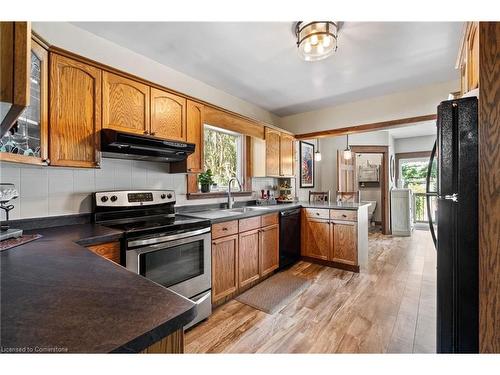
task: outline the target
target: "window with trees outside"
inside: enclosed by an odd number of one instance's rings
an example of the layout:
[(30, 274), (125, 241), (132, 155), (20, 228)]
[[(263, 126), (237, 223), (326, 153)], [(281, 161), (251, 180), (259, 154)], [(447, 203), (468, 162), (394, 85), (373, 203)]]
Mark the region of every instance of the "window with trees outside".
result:
[[(412, 159), (400, 160), (400, 172), (399, 174), (404, 182), (404, 187), (412, 189), (413, 195), (413, 208), (414, 222), (419, 222), (423, 223), (428, 221), (426, 201), (426, 179), (429, 159), (425, 158), (414, 158)], [(436, 167), (434, 164), (431, 173), (431, 182), (430, 187), (431, 191), (436, 191)], [(431, 217), (434, 218), (436, 200), (431, 198)]]
[(243, 146), (243, 136), (240, 134), (208, 125), (204, 125), (204, 166), (205, 170), (211, 169), (214, 181), (218, 189), (223, 190), (227, 188), (229, 180), (233, 177), (237, 177), (243, 184), (242, 176), (243, 154), (242, 148)]

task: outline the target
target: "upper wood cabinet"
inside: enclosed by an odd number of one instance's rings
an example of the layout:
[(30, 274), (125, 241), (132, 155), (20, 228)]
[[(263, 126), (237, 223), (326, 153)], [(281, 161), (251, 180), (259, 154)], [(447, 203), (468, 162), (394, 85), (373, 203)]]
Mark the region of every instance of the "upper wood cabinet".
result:
[(58, 166), (85, 167), (95, 167), (99, 165), (99, 131), (101, 127), (101, 70), (92, 66), (55, 54), (51, 54), (50, 61), (50, 112), (49, 145), (50, 164)]
[(144, 84), (109, 72), (104, 71), (102, 78), (103, 112), (102, 116), (103, 122), (102, 127), (139, 134), (148, 134), (150, 123), (150, 87)]
[(48, 79), (48, 52), (44, 47), (34, 40), (31, 40), (31, 60), (30, 87), (31, 97), (29, 106), (23, 110), (16, 122), (16, 126), (2, 138), (0, 138), (0, 144), (3, 150), (0, 154), (1, 160), (6, 161), (42, 165), (48, 162), (48, 88), (49, 84)]
[(479, 22), (467, 22), (464, 31), (457, 61), (456, 68), (460, 70), (461, 82), (461, 96), (471, 90), (478, 88), (479, 84)]
[(266, 127), (265, 132), (265, 141), (266, 151), (265, 155), (266, 159), (266, 176), (274, 177), (289, 176), (294, 176), (294, 137), (289, 134), (280, 132), (280, 131)]
[(294, 137), (290, 135), (285, 133), (280, 133), (280, 176), (294, 176), (294, 170), (293, 166), (294, 160)]
[(187, 160), (187, 164), (188, 172), (203, 172), (203, 137), (204, 115), (204, 107), (202, 104), (188, 100), (187, 103), (187, 131), (186, 142), (195, 144), (195, 152), (189, 156)]
[(266, 151), (266, 176), (280, 176), (280, 132), (276, 130), (266, 127), (265, 131)]
[(171, 140), (186, 141), (186, 99), (155, 88), (151, 88), (151, 129), (150, 134), (154, 136)]
[(30, 86), (31, 50), (31, 22), (0, 22), (0, 102), (2, 102), (2, 110), (0, 113), (0, 134), (5, 134), (15, 123), (18, 118), (24, 110), (30, 103)]

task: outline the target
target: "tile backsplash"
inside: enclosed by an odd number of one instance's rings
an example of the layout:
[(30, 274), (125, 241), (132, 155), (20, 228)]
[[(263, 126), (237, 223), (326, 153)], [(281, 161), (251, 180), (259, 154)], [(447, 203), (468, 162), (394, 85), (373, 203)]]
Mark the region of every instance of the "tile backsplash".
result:
[[(19, 198), (11, 201), (15, 207), (10, 213), (10, 219), (19, 219), (87, 213), (92, 211), (91, 192), (107, 190), (153, 189), (161, 189), (174, 190), (176, 194), (177, 205), (194, 205), (226, 202), (227, 198), (195, 200), (186, 200), (186, 174), (170, 174), (168, 164), (153, 162), (102, 158), (101, 169), (63, 168), (34, 166), (14, 163), (0, 162), (0, 183), (14, 183), (19, 193)], [(253, 199), (260, 195), (260, 190), (276, 184), (277, 180), (273, 178), (254, 178), (252, 181), (254, 193), (252, 197), (236, 197), (237, 202)], [(3, 210), (0, 219), (5, 219)]]
[[(131, 189), (167, 189), (176, 191), (177, 201), (180, 205), (186, 203), (186, 174), (168, 174), (168, 164), (153, 162), (113, 159), (102, 158), (101, 169), (88, 169), (43, 167), (0, 162), (0, 183), (14, 183), (20, 195), (18, 199), (11, 201), (15, 207), (10, 213), (10, 219), (17, 219), (85, 213), (92, 212), (91, 193), (102, 190)], [(4, 216), (2, 211), (2, 220)]]

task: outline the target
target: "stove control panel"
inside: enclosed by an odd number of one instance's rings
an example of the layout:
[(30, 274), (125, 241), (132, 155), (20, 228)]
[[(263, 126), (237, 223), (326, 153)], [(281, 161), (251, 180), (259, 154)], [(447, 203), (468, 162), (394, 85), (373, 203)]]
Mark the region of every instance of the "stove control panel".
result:
[(175, 203), (175, 192), (168, 190), (155, 190), (149, 191), (122, 191), (100, 192), (95, 192), (95, 205), (101, 207), (124, 207), (143, 206), (168, 203), (172, 204)]

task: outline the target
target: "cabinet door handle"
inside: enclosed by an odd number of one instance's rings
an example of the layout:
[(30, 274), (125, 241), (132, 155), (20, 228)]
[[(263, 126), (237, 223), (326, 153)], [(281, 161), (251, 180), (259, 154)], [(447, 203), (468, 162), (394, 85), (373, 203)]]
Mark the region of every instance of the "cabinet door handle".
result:
[(155, 136), (156, 132), (151, 132), (150, 135)]
[(343, 214), (342, 213), (342, 217), (347, 218), (347, 215)]
[(42, 159), (42, 162), (46, 163), (47, 165), (50, 164), (50, 159), (48, 158), (44, 159)]
[(227, 227), (223, 227), (222, 229), (223, 231), (227, 231), (229, 229)]
[(148, 135), (149, 134), (148, 131), (144, 131), (143, 134)]

